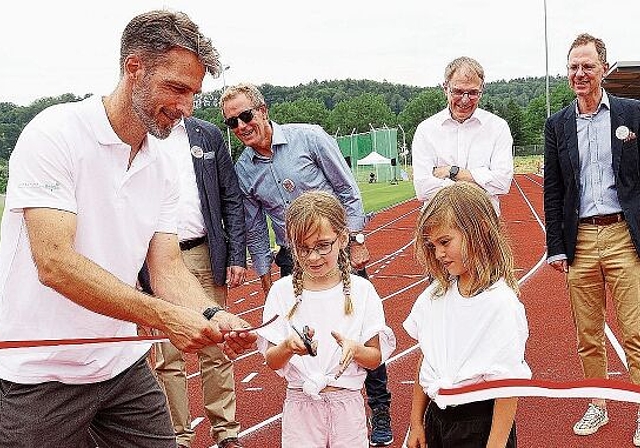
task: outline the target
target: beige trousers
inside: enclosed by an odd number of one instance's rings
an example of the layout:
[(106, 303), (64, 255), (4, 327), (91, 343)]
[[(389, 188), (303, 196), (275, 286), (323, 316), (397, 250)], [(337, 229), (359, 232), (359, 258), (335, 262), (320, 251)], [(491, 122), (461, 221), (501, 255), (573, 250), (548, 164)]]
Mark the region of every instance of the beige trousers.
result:
[(567, 277), (574, 320), (577, 332), (578, 352), (581, 360), (585, 378), (607, 378), (608, 373), (604, 326), (606, 314), (606, 288), (609, 289), (616, 314), (631, 379), (634, 384), (640, 384), (640, 260), (631, 239), (626, 223), (622, 222), (606, 226), (600, 226), (589, 224), (579, 224), (575, 258), (569, 269)]
[[(236, 419), (236, 401), (232, 363), (225, 356), (215, 344), (198, 353), (205, 413), (211, 424), (211, 436), (215, 443), (230, 437), (237, 437), (240, 427)], [(195, 434), (191, 426), (185, 363), (182, 353), (170, 343), (157, 343), (156, 358), (156, 372), (160, 383), (165, 391), (178, 444), (190, 446)], [(206, 243), (181, 253), (185, 262), (191, 272), (196, 276), (207, 293), (220, 306), (225, 307), (227, 295), (227, 286), (217, 286), (212, 279), (208, 247)]]

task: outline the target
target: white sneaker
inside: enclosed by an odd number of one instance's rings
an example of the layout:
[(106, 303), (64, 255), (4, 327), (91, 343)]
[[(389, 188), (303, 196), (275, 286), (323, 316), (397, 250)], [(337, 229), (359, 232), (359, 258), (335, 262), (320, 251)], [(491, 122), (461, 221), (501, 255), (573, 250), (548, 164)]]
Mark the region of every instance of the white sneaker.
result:
[(636, 428), (635, 432), (633, 436), (633, 442), (634, 446), (639, 447), (640, 447), (640, 414), (638, 414)]
[[(607, 410), (600, 407), (590, 402), (588, 409), (580, 420), (574, 425), (573, 430), (576, 435), (582, 435), (580, 436), (595, 434), (599, 428), (603, 426), (609, 422)], [(638, 446), (640, 446), (640, 434), (637, 430), (638, 440)], [(635, 440), (635, 434), (634, 436), (634, 442)]]

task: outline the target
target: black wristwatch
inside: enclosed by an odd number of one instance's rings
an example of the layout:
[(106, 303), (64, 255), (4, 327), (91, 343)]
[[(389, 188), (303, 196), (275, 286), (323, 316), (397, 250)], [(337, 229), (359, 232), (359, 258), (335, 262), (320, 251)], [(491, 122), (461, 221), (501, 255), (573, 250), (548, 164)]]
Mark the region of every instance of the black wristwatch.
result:
[(365, 238), (364, 234), (363, 234), (359, 232), (359, 233), (349, 235), (349, 241), (350, 243), (354, 242), (358, 244), (364, 244), (365, 240)]
[(460, 168), (457, 166), (454, 165), (450, 167), (449, 176), (449, 178), (454, 181), (459, 172)]
[(207, 320), (211, 320), (215, 315), (217, 313), (220, 311), (224, 311), (224, 308), (216, 306), (214, 307), (209, 307), (204, 310), (202, 314)]

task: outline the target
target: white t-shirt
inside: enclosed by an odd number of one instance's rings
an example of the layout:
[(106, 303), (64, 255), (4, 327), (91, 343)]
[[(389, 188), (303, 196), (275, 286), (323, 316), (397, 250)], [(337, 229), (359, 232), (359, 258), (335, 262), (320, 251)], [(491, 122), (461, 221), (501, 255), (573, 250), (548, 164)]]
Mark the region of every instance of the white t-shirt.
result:
[(422, 201), (428, 200), (441, 188), (454, 182), (449, 179), (441, 179), (433, 176), (433, 167), (455, 165), (470, 171), (475, 182), (489, 193), (495, 208), (499, 213), (499, 204), (498, 195), (508, 193), (513, 177), (513, 162), (512, 149), (513, 141), (507, 121), (478, 107), (469, 119), (462, 123), (457, 122), (451, 116), (448, 108), (422, 121), (416, 129), (412, 144), (412, 158), (414, 182), (417, 198)]
[(454, 388), (489, 380), (522, 378), (531, 379), (531, 371), (524, 358), (526, 341), (528, 337), (528, 327), (524, 307), (513, 291), (504, 281), (500, 280), (477, 296), (466, 298), (459, 294), (457, 283), (453, 283), (444, 296), (436, 298), (432, 296), (434, 284), (430, 285), (418, 298), (403, 325), (408, 334), (417, 341), (424, 356), (419, 375), (419, 382), (426, 394), (443, 408), (438, 399), (439, 388)]
[(276, 314), (280, 317), (272, 324), (258, 331), (258, 348), (264, 355), (270, 343), (277, 345), (293, 333), (292, 323), (300, 332), (306, 324), (315, 330), (314, 340), (318, 340), (318, 353), (316, 357), (294, 355), (286, 365), (276, 372), (286, 379), (289, 388), (301, 388), (310, 395), (316, 395), (326, 386), (357, 390), (361, 389), (366, 376), (366, 370), (354, 361), (336, 381), (334, 377), (338, 371), (342, 351), (332, 336), (330, 331), (336, 331), (346, 338), (364, 343), (378, 334), (383, 363), (390, 355), (396, 347), (395, 337), (391, 329), (386, 325), (382, 303), (371, 282), (363, 278), (351, 275), (351, 298), (354, 312), (348, 316), (344, 313), (344, 298), (342, 282), (330, 289), (321, 291), (313, 291), (303, 290), (302, 300), (291, 320), (287, 320), (287, 315), (295, 302), (291, 275), (274, 282), (269, 292), (263, 311), (263, 322), (268, 320)]
[(156, 145), (170, 157), (179, 174), (180, 184), (180, 196), (178, 210), (178, 235), (179, 241), (191, 240), (204, 236), (206, 232), (204, 219), (201, 208), (201, 204), (192, 157), (192, 150), (202, 158), (202, 148), (194, 147), (190, 148), (189, 140), (184, 121), (182, 120), (173, 127), (170, 137), (161, 140), (149, 135), (150, 144)]
[[(179, 191), (175, 169), (168, 158), (145, 143), (127, 170), (131, 148), (121, 141), (111, 127), (100, 97), (94, 96), (80, 102), (53, 106), (40, 113), (25, 127), (11, 156), (9, 167), (10, 174), (2, 225), (2, 238), (0, 244), (0, 340), (28, 340), (133, 336), (137, 334), (136, 325), (89, 311), (40, 283), (32, 257), (22, 210), (26, 208), (53, 208), (76, 213), (75, 250), (131, 286), (135, 286), (137, 274), (145, 259), (149, 243), (155, 232), (176, 233), (177, 204)], [(149, 348), (149, 344), (122, 344), (118, 343), (0, 350), (0, 377), (17, 383), (38, 383), (48, 381), (60, 381), (66, 383), (92, 383), (114, 377), (143, 356)]]

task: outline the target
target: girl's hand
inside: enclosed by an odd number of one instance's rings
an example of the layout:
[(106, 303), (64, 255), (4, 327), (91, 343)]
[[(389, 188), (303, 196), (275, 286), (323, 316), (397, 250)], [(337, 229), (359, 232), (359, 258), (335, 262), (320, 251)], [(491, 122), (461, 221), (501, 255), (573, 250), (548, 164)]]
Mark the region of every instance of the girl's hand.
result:
[[(285, 346), (294, 354), (302, 356), (306, 355), (310, 355), (308, 350), (302, 339), (298, 334), (294, 333), (287, 338), (284, 342)], [(312, 339), (315, 333), (314, 329), (309, 327), (307, 331), (307, 335)], [(317, 341), (311, 341), (311, 345), (317, 353)]]
[(407, 445), (406, 443), (407, 448), (427, 448), (426, 439), (425, 428), (421, 425), (417, 425), (415, 426), (411, 425), (409, 430), (409, 434), (407, 440)]
[(339, 370), (336, 375), (334, 379), (338, 379), (347, 368), (354, 359), (359, 345), (356, 341), (349, 339), (344, 338), (342, 335), (335, 331), (332, 331), (331, 334), (342, 349), (342, 355)]

